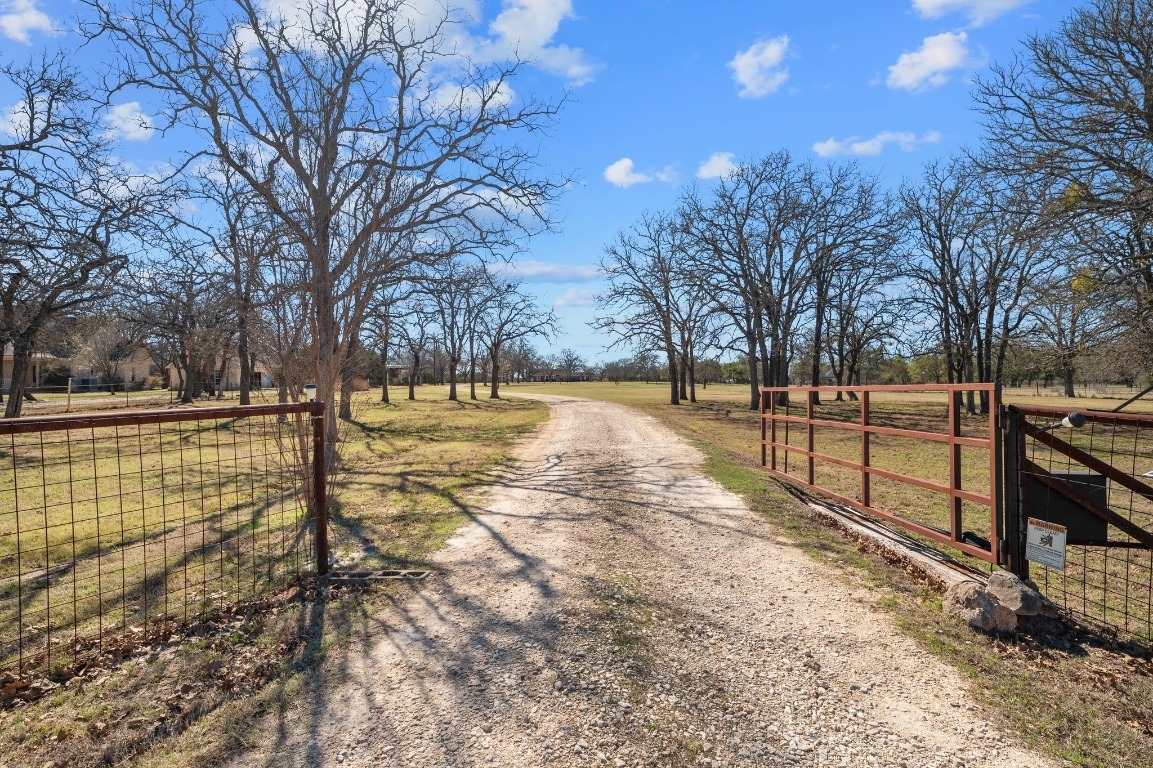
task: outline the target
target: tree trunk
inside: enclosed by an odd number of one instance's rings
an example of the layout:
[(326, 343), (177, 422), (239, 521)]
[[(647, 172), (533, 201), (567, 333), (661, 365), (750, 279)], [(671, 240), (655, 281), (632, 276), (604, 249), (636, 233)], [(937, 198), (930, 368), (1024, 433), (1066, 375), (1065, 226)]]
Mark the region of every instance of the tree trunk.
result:
[(1074, 386), (1074, 382), (1075, 368), (1071, 360), (1062, 360), (1061, 367), (1062, 377), (1065, 397), (1072, 398), (1076, 397)]
[(227, 354), (222, 352), (220, 366), (217, 372), (218, 385), (214, 384), (216, 390), (215, 395), (218, 400), (223, 398), (225, 378), (227, 365)]
[(688, 399), (688, 379), (687, 362), (684, 355), (681, 355), (678, 365), (679, 389), (679, 394), (682, 401)]
[(475, 335), (472, 333), (469, 334), (469, 362), (470, 360), (469, 373), (470, 399), (477, 400), (476, 385), (476, 364), (475, 341)]
[(458, 401), (457, 386), (457, 369), (459, 362), (458, 358), (451, 356), (449, 358), (449, 394), (448, 399), (451, 401)]
[(237, 352), (239, 360), (239, 405), (251, 405), (252, 374), (253, 370), (249, 353), (249, 344), (247, 324), (247, 299), (242, 304), (241, 310), (237, 319)]
[(690, 356), (687, 366), (688, 371), (689, 391), (689, 399), (690, 403), (697, 403), (696, 392), (695, 361), (694, 356)]
[(32, 354), (32, 346), (27, 339), (17, 337), (12, 340), (13, 350), (13, 361), (10, 390), (8, 400), (5, 407), (5, 418), (16, 418), (20, 416), (26, 388), (28, 372), (30, 367)]
[[(811, 372), (811, 387), (817, 387), (821, 386), (821, 366), (820, 361), (821, 357), (822, 339), (824, 332), (823, 324), (825, 311), (825, 298), (826, 290), (822, 281), (818, 281), (816, 288), (816, 304), (814, 310), (814, 336), (811, 354), (812, 359)], [(820, 405), (819, 392), (814, 392), (812, 396), (814, 405)]]
[(677, 357), (676, 352), (670, 348), (667, 352), (668, 364), (668, 370), (670, 386), (670, 404), (675, 405), (680, 405)]
[(340, 419), (347, 421), (352, 421), (352, 415), (351, 404), (353, 393), (353, 376), (346, 370), (341, 377), (340, 390), (339, 411), (338, 415)]
[(341, 368), (340, 383), (339, 418), (348, 421), (352, 420), (351, 402), (353, 397), (355, 367), (354, 362), (360, 353), (358, 337), (353, 336), (350, 340), (346, 350)]
[(180, 400), (181, 404), (192, 404), (201, 392), (201, 385), (200, 381), (201, 371), (200, 361), (197, 357), (183, 351), (179, 355), (180, 364), (186, 373)]
[(490, 399), (499, 399), (499, 350), (493, 350), (490, 355), (491, 375), (491, 384)]
[[(977, 411), (975, 396), (975, 392), (970, 389), (965, 393), (965, 401), (966, 413), (970, 415), (975, 415)], [(965, 383), (972, 383), (974, 380), (974, 372), (973, 368), (974, 364), (972, 353), (965, 355), (965, 376), (964, 374)]]
[(415, 383), (419, 371), (420, 361), (420, 354), (416, 351), (412, 351), (412, 365), (409, 378), (408, 387), (408, 400), (415, 401)]
[(769, 387), (776, 386), (776, 382), (774, 376), (771, 366), (772, 362), (769, 353), (767, 337), (764, 331), (764, 325), (762, 320), (758, 319), (755, 327), (755, 331), (760, 364), (760, 379), (764, 385)]
[(746, 335), (747, 345), (747, 363), (749, 370), (749, 381), (751, 393), (750, 410), (759, 411), (760, 407), (760, 383), (758, 377), (758, 365), (757, 360), (755, 336), (751, 334)]

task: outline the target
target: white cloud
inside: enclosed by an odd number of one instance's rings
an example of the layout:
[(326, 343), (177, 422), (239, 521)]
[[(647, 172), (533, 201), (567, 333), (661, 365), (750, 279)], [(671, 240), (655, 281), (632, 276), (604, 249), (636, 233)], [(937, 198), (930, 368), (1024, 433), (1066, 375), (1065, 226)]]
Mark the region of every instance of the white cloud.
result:
[(14, 138), (18, 138), (23, 134), (22, 127), (26, 122), (26, 102), (21, 101), (0, 113), (0, 134)]
[(934, 19), (953, 12), (960, 12), (964, 13), (973, 26), (980, 26), (1010, 11), (1027, 4), (1033, 0), (913, 0), (913, 6), (922, 17)]
[(704, 179), (720, 178), (726, 176), (736, 168), (736, 164), (733, 161), (734, 153), (728, 152), (715, 152), (706, 161), (701, 164), (696, 173), (697, 178)]
[(562, 21), (575, 18), (571, 0), (503, 0), (501, 13), (490, 23), (488, 30), (493, 37), (489, 40), (464, 40), (466, 47), (475, 48), (477, 53), (484, 58), (496, 58), (515, 54), (528, 58), (541, 69), (565, 78), (571, 85), (578, 86), (586, 84), (592, 80), (596, 69), (581, 49), (552, 43)]
[(637, 184), (651, 182), (653, 177), (635, 171), (633, 161), (629, 158), (625, 157), (609, 165), (604, 172), (604, 178), (613, 185), (623, 188), (627, 188)]
[(597, 292), (586, 289), (573, 288), (568, 290), (554, 301), (554, 306), (558, 308), (591, 306), (595, 304), (597, 296)]
[(743, 98), (759, 98), (775, 92), (788, 78), (788, 69), (781, 66), (788, 50), (789, 40), (787, 34), (770, 40), (759, 40), (746, 50), (737, 53), (727, 65), (733, 72), (733, 78), (739, 86), (739, 95)]
[[(408, 0), (397, 8), (397, 25), (415, 38), (439, 33), (446, 51), (453, 50), (460, 61), (479, 65), (514, 58), (528, 61), (538, 68), (565, 78), (571, 86), (579, 86), (591, 81), (597, 69), (581, 49), (553, 42), (563, 21), (576, 18), (570, 0), (501, 0), (501, 10), (484, 31), (472, 32), (469, 28), (482, 22), (486, 4), (475, 0), (458, 0), (447, 4), (440, 0)], [(314, 43), (312, 15), (322, 14), (319, 6), (309, 0), (255, 0), (266, 20), (277, 20), (285, 25), (291, 38), (297, 43), (308, 47)], [(338, 6), (343, 33), (353, 39), (362, 32), (366, 10), (364, 0), (351, 0)], [(251, 29), (241, 25), (232, 31), (242, 51), (251, 51), (256, 41)], [(446, 9), (450, 23), (440, 27), (438, 22), (446, 18)]]
[(490, 81), (482, 86), (475, 86), (446, 83), (435, 89), (431, 95), (431, 104), (436, 111), (449, 109), (458, 110), (465, 114), (475, 113), (480, 107), (482, 103), (487, 101), (487, 109), (491, 111), (510, 105), (516, 99), (516, 93), (507, 82)]
[(868, 139), (860, 140), (856, 137), (841, 139), (832, 138), (812, 144), (812, 151), (823, 157), (832, 157), (842, 155), (873, 156), (880, 155), (888, 145), (894, 144), (907, 153), (913, 151), (924, 145), (938, 143), (942, 137), (938, 131), (930, 131), (918, 136), (911, 132), (883, 131)]
[(596, 266), (590, 265), (573, 265), (549, 263), (531, 259), (526, 259), (498, 265), (494, 271), (512, 278), (535, 283), (561, 283), (586, 282), (599, 279), (600, 275)]
[(4, 12), (0, 14), (0, 30), (8, 39), (27, 44), (31, 43), (29, 32), (37, 31), (49, 34), (57, 34), (57, 25), (51, 18), (37, 7), (35, 0), (5, 0), (0, 6)]
[(146, 141), (152, 136), (153, 123), (150, 117), (141, 111), (139, 102), (128, 102), (123, 104), (112, 106), (104, 117), (104, 121), (107, 127), (105, 135), (110, 138), (116, 138), (131, 141)]
[(925, 38), (919, 50), (902, 53), (895, 64), (889, 67), (889, 73), (886, 82), (890, 88), (917, 91), (939, 86), (948, 81), (950, 72), (969, 65), (969, 52), (966, 44), (968, 35), (964, 32), (951, 33), (947, 32)]

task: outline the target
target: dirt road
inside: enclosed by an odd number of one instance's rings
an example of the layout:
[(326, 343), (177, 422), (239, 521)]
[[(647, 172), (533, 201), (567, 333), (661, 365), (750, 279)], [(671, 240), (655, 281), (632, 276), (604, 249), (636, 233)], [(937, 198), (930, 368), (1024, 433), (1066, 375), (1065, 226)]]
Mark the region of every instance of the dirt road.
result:
[(520, 460), (477, 506), (476, 516), (437, 557), (438, 574), (396, 607), (377, 616), (371, 644), (338, 650), (291, 712), (270, 718), (252, 752), (236, 757), (235, 766), (688, 766), (1047, 766), (1051, 763), (1018, 747), (979, 717), (956, 674), (899, 634), (868, 593), (847, 586), (773, 533), (742, 502), (700, 473), (700, 454), (651, 418), (621, 406), (572, 398), (546, 397), (552, 417), (520, 450)]

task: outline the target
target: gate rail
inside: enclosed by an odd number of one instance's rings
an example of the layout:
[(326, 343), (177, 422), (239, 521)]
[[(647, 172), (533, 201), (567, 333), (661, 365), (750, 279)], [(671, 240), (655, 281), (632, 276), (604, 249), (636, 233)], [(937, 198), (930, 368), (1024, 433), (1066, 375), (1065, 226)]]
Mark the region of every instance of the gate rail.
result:
[[(761, 389), (761, 464), (772, 474), (806, 486), (838, 501), (990, 563), (1002, 562), (1003, 536), (1000, 501), (1001, 441), (997, 426), (997, 414), (1000, 408), (1000, 384), (984, 384), (823, 387), (770, 387)], [(947, 481), (942, 483), (877, 466), (875, 436), (943, 445), (947, 453)], [(944, 430), (902, 428), (874, 423), (874, 396), (915, 394), (944, 394), (936, 402), (948, 412)], [(947, 527), (910, 519), (899, 510), (877, 506), (873, 491), (873, 478), (880, 478), (945, 496), (948, 506)], [(963, 487), (964, 467), (962, 463), (963, 448), (988, 451), (987, 466), (990, 480), (988, 492)], [(818, 417), (819, 395), (845, 393), (859, 400), (859, 412), (852, 421)], [(860, 434), (851, 459), (820, 450), (815, 436), (817, 429)], [(859, 472), (859, 480), (852, 492), (819, 484), (816, 474), (819, 462)], [(962, 398), (971, 396), (979, 397), (988, 414), (980, 417), (985, 432), (984, 436), (963, 435)], [(965, 501), (987, 509), (987, 538), (965, 530)], [(801, 477), (789, 471), (790, 453), (804, 457), (804, 473)], [(804, 430), (803, 446), (790, 443), (792, 425)], [(803, 414), (795, 414), (795, 396), (802, 398)], [(934, 409), (933, 403), (926, 403), (925, 408)]]
[(327, 517), (323, 402), (108, 413), (0, 420), (0, 672), (68, 677), (91, 655), (146, 640), (158, 631), (196, 621), (228, 605), (260, 599), (283, 588), (303, 572), (327, 567)]

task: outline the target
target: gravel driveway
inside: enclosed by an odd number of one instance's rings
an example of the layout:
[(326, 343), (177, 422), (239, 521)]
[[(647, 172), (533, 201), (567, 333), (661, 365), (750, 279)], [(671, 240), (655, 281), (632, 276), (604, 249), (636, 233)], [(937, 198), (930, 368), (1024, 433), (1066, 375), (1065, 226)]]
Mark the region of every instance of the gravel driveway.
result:
[(286, 716), (270, 717), (251, 753), (236, 757), (235, 766), (754, 766), (1050, 766), (980, 718), (956, 673), (906, 640), (868, 594), (829, 575), (698, 470), (702, 455), (653, 419), (622, 406), (573, 398), (541, 396), (550, 406), (551, 419), (521, 447), (519, 461), (475, 508), (475, 521), (461, 530), (437, 557), (438, 573), (395, 606), (373, 617), (372, 643), (338, 650)]

